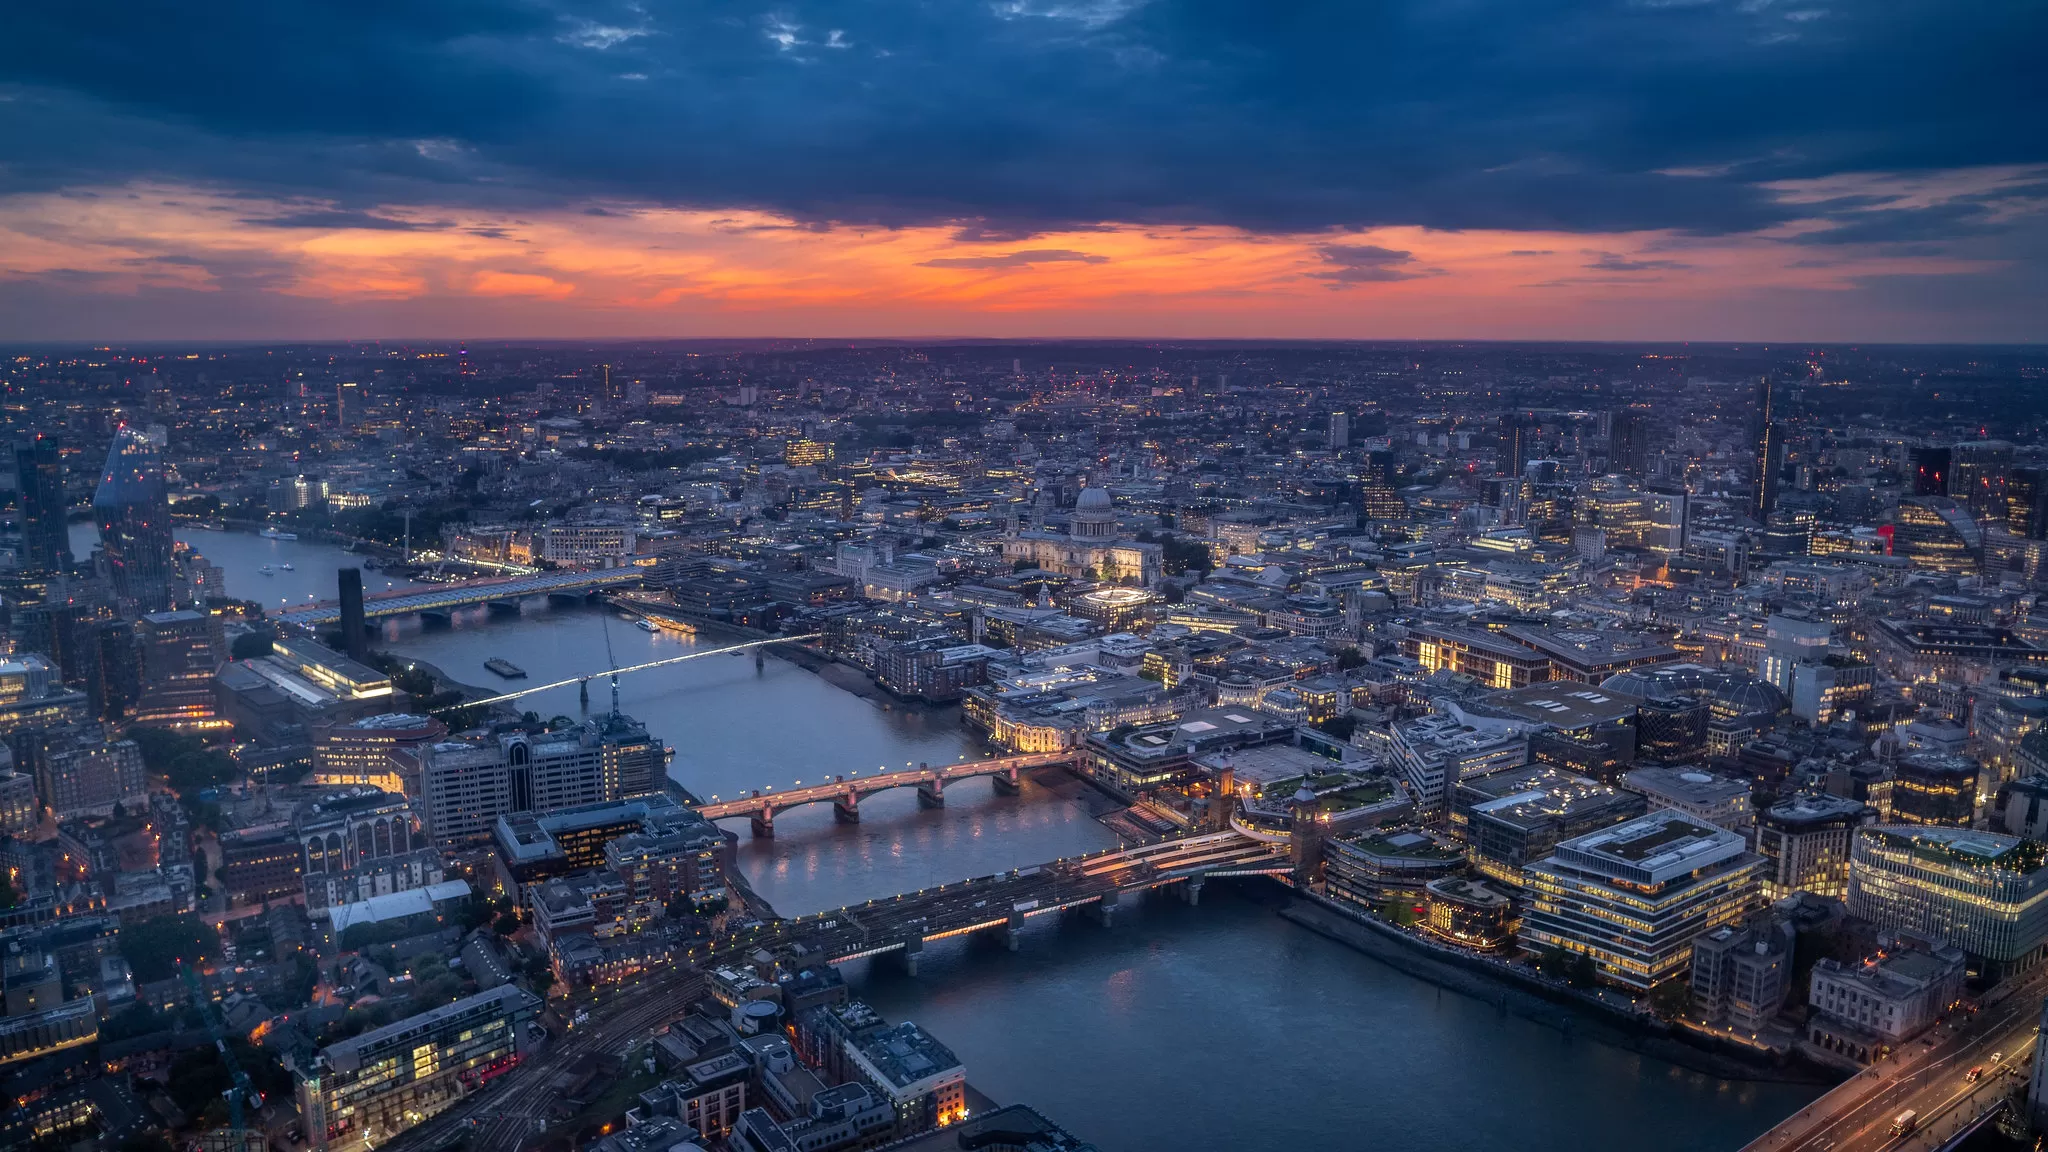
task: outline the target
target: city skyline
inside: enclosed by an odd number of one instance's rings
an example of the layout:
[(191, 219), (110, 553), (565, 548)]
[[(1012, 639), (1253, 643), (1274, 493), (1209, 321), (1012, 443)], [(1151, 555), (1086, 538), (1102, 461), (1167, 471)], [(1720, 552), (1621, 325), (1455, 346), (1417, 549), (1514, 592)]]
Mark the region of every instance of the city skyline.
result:
[(2039, 9), (2015, 4), (1961, 14), (1918, 2), (1877, 14), (1778, 4), (1634, 4), (1550, 10), (1304, 9), (1279, 18), (1252, 5), (1019, 2), (936, 12), (892, 5), (853, 15), (805, 8), (478, 4), (430, 13), (103, 15), (18, 11), (0, 18), (13, 41), (36, 44), (0, 92), (0, 339), (65, 341), (919, 336), (2026, 342), (2048, 339), (2042, 97), (2021, 54), (2045, 32)]

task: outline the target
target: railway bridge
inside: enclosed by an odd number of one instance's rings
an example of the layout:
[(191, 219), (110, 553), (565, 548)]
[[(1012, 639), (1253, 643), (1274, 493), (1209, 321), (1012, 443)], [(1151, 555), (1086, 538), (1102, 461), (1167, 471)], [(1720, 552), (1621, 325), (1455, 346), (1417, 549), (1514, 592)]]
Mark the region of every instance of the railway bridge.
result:
[[(364, 597), (365, 620), (417, 613), (446, 613), (456, 608), (481, 604), (492, 605), (494, 610), (514, 609), (522, 598), (545, 596), (556, 598), (585, 595), (606, 589), (640, 584), (646, 570), (629, 566), (618, 568), (551, 572), (530, 576), (484, 579), (402, 590)], [(319, 601), (281, 611), (276, 619), (309, 628), (340, 621), (339, 601)]]
[(765, 925), (756, 935), (737, 939), (693, 959), (703, 963), (721, 962), (723, 952), (794, 944), (835, 964), (890, 953), (900, 953), (912, 974), (926, 943), (974, 933), (1002, 931), (1011, 950), (1019, 948), (1023, 927), (1030, 919), (1071, 910), (1086, 911), (1110, 925), (1121, 894), (1173, 886), (1189, 903), (1198, 903), (1204, 882), (1213, 877), (1262, 875), (1287, 878), (1292, 870), (1286, 846), (1226, 831), (1191, 835), (1130, 848), (1115, 849), (945, 885)]

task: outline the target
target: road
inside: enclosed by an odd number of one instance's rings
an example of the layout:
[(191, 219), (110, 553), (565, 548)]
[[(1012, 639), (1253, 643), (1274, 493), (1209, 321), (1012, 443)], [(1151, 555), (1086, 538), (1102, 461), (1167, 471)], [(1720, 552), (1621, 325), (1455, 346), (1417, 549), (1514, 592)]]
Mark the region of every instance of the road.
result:
[[(2048, 973), (2035, 973), (1993, 1004), (1987, 1005), (1956, 1033), (1924, 1051), (1898, 1070), (1880, 1068), (1863, 1072), (1852, 1084), (1868, 1084), (1867, 1089), (1847, 1102), (1840, 1098), (1850, 1085), (1839, 1088), (1806, 1111), (1791, 1118), (1747, 1147), (1743, 1152), (1889, 1152), (1935, 1148), (1962, 1124), (1987, 1109), (2010, 1089), (2016, 1066), (2033, 1052)], [(1890, 1134), (1891, 1120), (1907, 1108), (1918, 1112), (1920, 1131), (1903, 1138)], [(1968, 1081), (1969, 1070), (1981, 1066), (1986, 1070), (1978, 1082)], [(2002, 1055), (2005, 1061), (1995, 1068), (1991, 1056)]]
[(680, 1015), (706, 992), (703, 976), (693, 970), (675, 969), (621, 987), (603, 1004), (593, 1008), (586, 1023), (553, 1040), (519, 1068), (466, 1097), (451, 1108), (403, 1132), (381, 1147), (380, 1152), (432, 1152), (468, 1131), (471, 1152), (516, 1152), (541, 1134), (536, 1122), (549, 1116), (560, 1097), (559, 1078), (582, 1056), (603, 1054), (622, 1055), (625, 1050)]

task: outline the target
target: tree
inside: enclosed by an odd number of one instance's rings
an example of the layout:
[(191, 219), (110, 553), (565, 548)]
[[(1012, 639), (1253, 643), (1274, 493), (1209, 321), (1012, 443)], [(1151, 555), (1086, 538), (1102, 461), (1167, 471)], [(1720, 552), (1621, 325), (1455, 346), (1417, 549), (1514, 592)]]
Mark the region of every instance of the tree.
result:
[(247, 632), (236, 637), (230, 646), (230, 654), (233, 659), (238, 660), (254, 659), (269, 655), (273, 650), (273, 641), (270, 635), (258, 632)]
[(1336, 661), (1339, 670), (1348, 671), (1362, 666), (1367, 663), (1368, 659), (1360, 649), (1354, 646), (1347, 646), (1338, 653)]
[(151, 727), (134, 727), (127, 731), (126, 738), (135, 742), (148, 771), (166, 777), (173, 788), (182, 794), (188, 790), (201, 790), (234, 780), (238, 774), (234, 763), (224, 754), (207, 748), (203, 740), (196, 735)]
[(198, 965), (206, 963), (216, 955), (219, 947), (219, 937), (212, 927), (193, 914), (185, 913), (153, 918), (122, 926), (118, 939), (119, 950), (138, 982), (155, 982), (176, 976), (178, 961)]
[(1690, 1007), (1692, 1000), (1689, 984), (1684, 978), (1668, 980), (1654, 987), (1649, 995), (1649, 1002), (1653, 1012), (1661, 1019), (1670, 1020), (1682, 1015)]
[(1590, 988), (1597, 982), (1598, 974), (1597, 966), (1589, 954), (1581, 953), (1573, 958), (1566, 976), (1566, 981), (1576, 988)]
[(519, 928), (519, 922), (516, 916), (509, 912), (499, 914), (493, 924), (493, 932), (500, 937), (509, 937), (515, 934)]

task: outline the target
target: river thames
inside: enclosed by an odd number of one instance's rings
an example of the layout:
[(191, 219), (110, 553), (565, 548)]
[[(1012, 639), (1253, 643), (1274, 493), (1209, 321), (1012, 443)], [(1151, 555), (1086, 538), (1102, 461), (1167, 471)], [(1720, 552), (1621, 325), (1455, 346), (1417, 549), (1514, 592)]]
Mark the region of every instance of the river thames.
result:
[[(1159, 898), (1127, 901), (1113, 930), (1083, 920), (1033, 921), (1019, 953), (973, 937), (930, 945), (915, 979), (885, 961), (847, 965), (849, 982), (888, 1018), (917, 1020), (960, 1054), (976, 1087), (1001, 1102), (1029, 1102), (1109, 1151), (1350, 1147), (1400, 1152), (1489, 1147), (1551, 1152), (1656, 1148), (1660, 1152), (1731, 1151), (1819, 1094), (1811, 1085), (1726, 1082), (1527, 1021), (1409, 976), (1276, 917), (1277, 889), (1216, 883), (1195, 909)], [(913, 711), (863, 698), (782, 660), (716, 655), (622, 678), (619, 706), (676, 748), (670, 775), (702, 797), (985, 754), (949, 710)], [(922, 811), (908, 788), (864, 800), (860, 825), (839, 825), (826, 804), (778, 814), (774, 840), (753, 840), (739, 821), (741, 865), (755, 888), (783, 914), (799, 914), (1110, 846), (1117, 839), (1091, 816), (1102, 802), (1072, 782), (1053, 778), (1001, 799), (981, 781), (948, 789), (945, 810)], [(459, 612), (451, 629), (423, 632), (415, 620), (389, 623), (375, 645), (485, 689), (505, 685), (482, 667), (494, 655), (522, 666), (535, 684), (605, 671), (627, 665), (722, 642), (648, 633), (602, 610), (529, 604), (519, 620)], [(226, 571), (228, 594), (273, 603), (334, 596), (333, 571), (356, 560), (331, 546), (230, 533), (178, 533)], [(574, 687), (529, 697), (526, 706), (544, 716), (581, 713)], [(590, 682), (592, 711), (610, 708), (603, 678)], [(73, 543), (83, 557), (95, 537), (81, 524)], [(296, 570), (263, 577), (259, 567), (285, 560)], [(388, 584), (366, 572), (371, 593)]]

